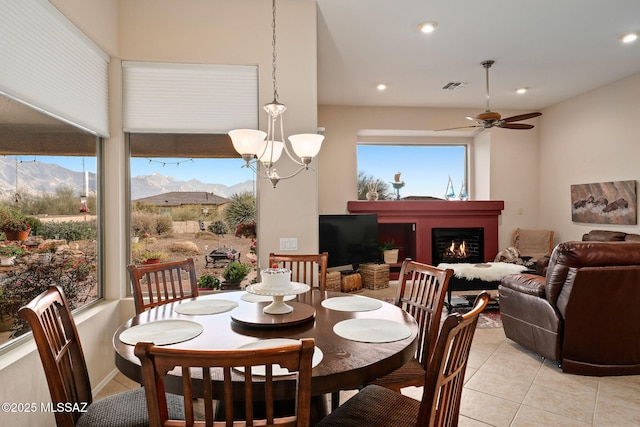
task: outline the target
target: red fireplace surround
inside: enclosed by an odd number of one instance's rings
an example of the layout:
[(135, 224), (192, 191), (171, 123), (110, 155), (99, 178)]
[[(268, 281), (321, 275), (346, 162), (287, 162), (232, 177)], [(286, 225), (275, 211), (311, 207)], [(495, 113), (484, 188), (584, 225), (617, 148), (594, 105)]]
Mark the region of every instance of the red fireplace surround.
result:
[(352, 214), (374, 213), (378, 214), (379, 234), (379, 241), (386, 241), (393, 240), (400, 249), (400, 261), (406, 257), (428, 264), (432, 264), (432, 228), (484, 228), (484, 262), (493, 261), (498, 251), (498, 218), (504, 208), (504, 201), (476, 201), (404, 200), (388, 201), (347, 201), (347, 210)]

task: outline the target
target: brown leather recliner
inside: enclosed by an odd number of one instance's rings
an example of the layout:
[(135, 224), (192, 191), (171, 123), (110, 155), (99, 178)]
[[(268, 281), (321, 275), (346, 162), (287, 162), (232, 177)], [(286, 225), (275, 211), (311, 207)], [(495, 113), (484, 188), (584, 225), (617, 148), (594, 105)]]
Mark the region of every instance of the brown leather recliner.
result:
[(586, 242), (563, 242), (554, 249), (549, 262), (546, 277), (530, 274), (517, 274), (504, 277), (499, 287), (501, 313), (505, 335), (514, 341), (548, 359), (561, 361), (563, 372), (587, 375), (621, 375), (640, 374), (640, 242)]

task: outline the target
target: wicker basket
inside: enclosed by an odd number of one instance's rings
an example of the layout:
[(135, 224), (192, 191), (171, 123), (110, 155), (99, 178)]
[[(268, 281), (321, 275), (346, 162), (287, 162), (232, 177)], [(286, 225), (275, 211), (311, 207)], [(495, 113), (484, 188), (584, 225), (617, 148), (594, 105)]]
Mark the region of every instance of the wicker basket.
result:
[(359, 270), (362, 277), (362, 284), (365, 288), (374, 290), (386, 288), (389, 286), (389, 276), (390, 268), (388, 264), (361, 264)]
[(362, 292), (362, 279), (360, 273), (356, 273), (352, 274), (348, 274), (342, 275), (341, 287), (341, 291), (344, 292), (349, 293)]
[(326, 275), (326, 291), (333, 292), (341, 292), (341, 273), (338, 271), (328, 271)]

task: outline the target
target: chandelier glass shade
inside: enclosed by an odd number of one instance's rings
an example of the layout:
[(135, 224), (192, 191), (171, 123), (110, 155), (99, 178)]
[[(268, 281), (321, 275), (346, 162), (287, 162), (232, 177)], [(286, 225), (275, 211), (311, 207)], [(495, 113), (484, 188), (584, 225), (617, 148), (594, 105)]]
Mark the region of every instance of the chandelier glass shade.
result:
[[(245, 161), (244, 167), (249, 167), (260, 177), (271, 180), (274, 188), (280, 180), (294, 177), (303, 170), (311, 169), (309, 165), (314, 157), (319, 153), (324, 136), (320, 134), (306, 134), (290, 135), (288, 139), (294, 152), (297, 157), (291, 154), (287, 146), (284, 131), (283, 116), (288, 107), (278, 101), (276, 73), (276, 0), (272, 0), (272, 66), (273, 102), (266, 104), (263, 108), (267, 114), (268, 122), (267, 132), (250, 129), (242, 129), (232, 130), (228, 132), (234, 148), (242, 157)], [(296, 171), (289, 175), (283, 177), (279, 176), (275, 167), (275, 163), (282, 156), (283, 150), (294, 163), (300, 166)]]

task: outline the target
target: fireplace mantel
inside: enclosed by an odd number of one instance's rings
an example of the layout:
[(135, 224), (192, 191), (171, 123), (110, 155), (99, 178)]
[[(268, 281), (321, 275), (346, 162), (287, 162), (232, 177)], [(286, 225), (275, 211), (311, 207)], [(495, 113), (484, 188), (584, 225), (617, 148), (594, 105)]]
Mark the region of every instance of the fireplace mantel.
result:
[[(504, 201), (452, 201), (430, 200), (401, 200), (393, 201), (347, 201), (347, 208), (350, 213), (378, 213), (378, 224), (411, 224), (411, 229), (414, 234), (413, 239), (400, 238), (400, 241), (408, 241), (416, 247), (405, 247), (405, 255), (418, 261), (432, 264), (432, 228), (468, 228), (475, 227), (484, 229), (484, 258), (485, 262), (493, 261), (498, 251), (498, 220), (504, 207)], [(384, 225), (379, 230), (382, 238), (388, 238), (383, 231)]]

